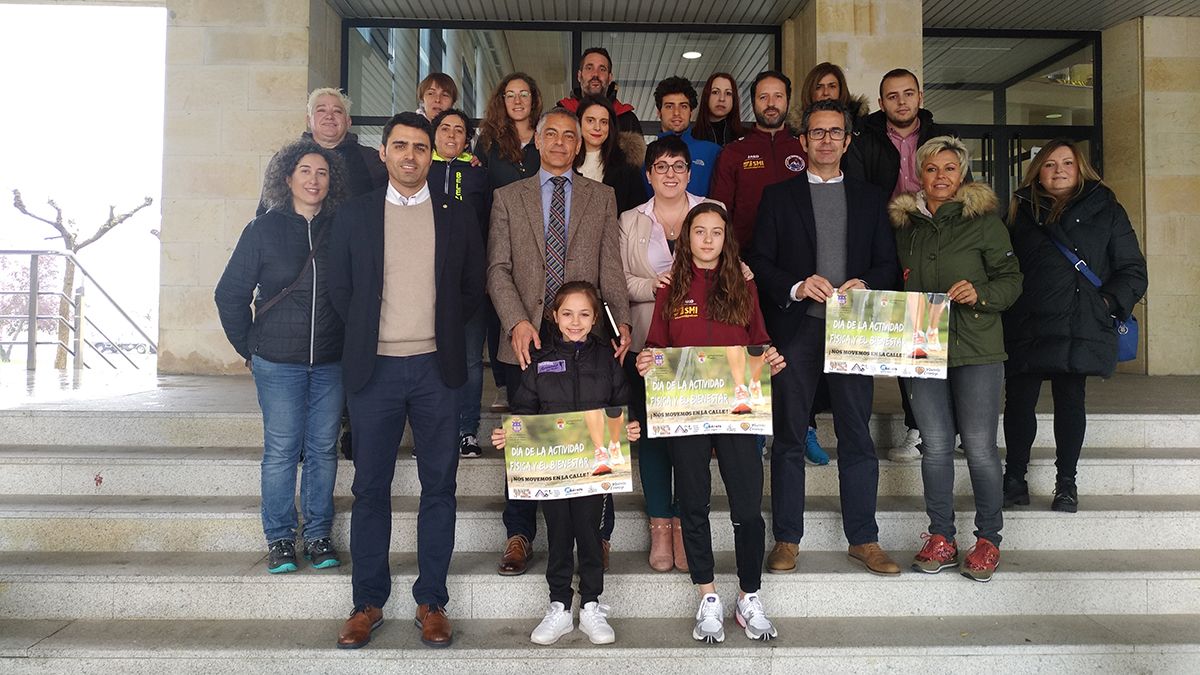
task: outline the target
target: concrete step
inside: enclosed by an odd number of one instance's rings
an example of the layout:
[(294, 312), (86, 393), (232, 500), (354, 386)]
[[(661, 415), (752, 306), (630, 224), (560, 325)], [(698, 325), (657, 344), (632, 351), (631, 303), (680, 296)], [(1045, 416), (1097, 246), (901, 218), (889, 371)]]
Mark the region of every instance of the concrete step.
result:
[[(258, 498), (248, 497), (32, 496), (0, 496), (0, 551), (255, 551), (263, 549)], [(1200, 549), (1200, 496), (1135, 496), (1093, 496), (1082, 499), (1079, 514), (1067, 514), (1049, 511), (1049, 496), (1035, 496), (1033, 505), (1005, 512), (1004, 547), (1017, 550)], [(456, 551), (500, 551), (506, 535), (501, 520), (503, 500), (497, 497), (462, 497), (457, 500)], [(886, 549), (901, 550), (913, 548), (928, 525), (921, 497), (881, 497), (878, 502), (879, 541)], [(805, 550), (839, 551), (845, 547), (837, 497), (811, 497), (807, 499), (806, 533), (802, 545)], [(648, 551), (649, 537), (639, 496), (618, 495), (613, 548), (618, 551)], [(417, 497), (394, 497), (391, 551), (415, 552)], [(712, 526), (714, 550), (732, 550), (732, 531), (725, 499), (713, 500)], [(343, 547), (349, 539), (350, 499), (335, 497), (334, 541)], [(957, 527), (967, 543), (972, 530), (973, 502), (968, 496), (957, 499)], [(769, 499), (763, 503), (770, 537)], [(534, 547), (544, 546), (539, 536)]]
[[(1200, 614), (1200, 554), (1196, 551), (1043, 551), (1005, 550), (996, 576), (989, 585), (971, 582), (949, 569), (935, 576), (908, 571), (893, 579), (871, 576), (840, 552), (803, 551), (796, 574), (764, 575), (761, 591), (769, 613), (776, 617), (911, 617), (934, 611), (942, 615), (1105, 614)], [(243, 553), (0, 553), (0, 584), (5, 590), (0, 619), (288, 620), (344, 618), (351, 599), (350, 564), (331, 570), (302, 569), (294, 574), (268, 575), (261, 552)], [(525, 620), (541, 615), (547, 601), (544, 554), (536, 557), (526, 576), (505, 579), (495, 574), (496, 553), (456, 553), (449, 577), (450, 608), (456, 618)], [(694, 611), (695, 591), (687, 574), (650, 571), (643, 553), (616, 552), (606, 578), (603, 599), (620, 618), (683, 617)], [(408, 593), (417, 573), (415, 554), (393, 554), (393, 601), (385, 608), (388, 618), (405, 619), (413, 609)], [(717, 585), (728, 597), (730, 614), (737, 582), (732, 552), (717, 554)], [(908, 564), (918, 541), (908, 549), (894, 551), (899, 563)]]
[(386, 621), (376, 632), (370, 645), (360, 650), (333, 649), (342, 619), (275, 621), (0, 621), (0, 670), (15, 674), (78, 672), (296, 673), (429, 672), (556, 674), (567, 672), (684, 674), (707, 673), (907, 672), (930, 669), (996, 673), (1067, 672), (1195, 673), (1200, 663), (1200, 617), (1194, 615), (957, 617), (952, 620), (932, 614), (913, 618), (783, 619), (777, 622), (780, 638), (767, 644), (748, 641), (732, 622), (727, 622), (725, 643), (701, 646), (691, 639), (691, 618), (655, 619), (613, 618), (616, 644), (595, 647), (577, 630), (550, 648), (532, 646), (527, 638), (539, 616), (520, 621), (455, 619), (455, 643), (450, 649), (432, 650), (419, 645), (417, 630), (409, 620)]
[[(0, 494), (21, 495), (241, 496), (259, 495), (261, 447), (232, 448), (0, 446)], [(1084, 451), (1079, 470), (1079, 490), (1082, 495), (1183, 495), (1200, 493), (1200, 448), (1149, 448), (1127, 449), (1089, 447)], [(459, 462), (458, 491), (459, 496), (492, 496), (504, 493), (504, 467), (497, 451), (488, 447), (483, 457)], [(879, 495), (918, 496), (923, 494), (920, 462), (898, 463), (881, 460)], [(1040, 447), (1034, 450), (1028, 478), (1034, 494), (1051, 494), (1055, 482), (1054, 450)], [(808, 466), (805, 491), (812, 496), (836, 496), (839, 492), (836, 464), (836, 449), (831, 449), (832, 463), (825, 467)], [(399, 497), (420, 495), (415, 463), (408, 454), (400, 455), (391, 492)], [(352, 462), (340, 460), (335, 491), (336, 496), (349, 496), (354, 472)], [(972, 493), (965, 459), (956, 455), (956, 493)], [(724, 486), (714, 468), (714, 494), (724, 494)], [(770, 462), (764, 464), (766, 494), (770, 493)], [(634, 466), (635, 491), (640, 492), (640, 474)]]
[[(262, 444), (261, 414), (252, 401), (241, 410), (156, 409), (148, 405), (135, 409), (103, 410), (63, 407), (50, 409), (30, 407), (0, 410), (0, 429), (4, 430), (4, 443), (12, 445), (74, 445), (251, 447)], [(1132, 412), (1128, 413), (1092, 413), (1088, 415), (1087, 447), (1138, 448), (1200, 448), (1200, 415), (1164, 412)], [(902, 416), (892, 413), (877, 413), (872, 417), (871, 432), (878, 446), (887, 449), (902, 439), (905, 431)], [(1053, 447), (1052, 414), (1040, 413), (1035, 447)], [(818, 434), (823, 446), (836, 447), (831, 414), (818, 415)], [(500, 415), (484, 411), (480, 428), (485, 431), (499, 425)], [(410, 431), (406, 430), (402, 446), (412, 447)], [(1164, 404), (1162, 410), (1170, 410), (1170, 404)], [(1004, 444), (1002, 432), (998, 443)]]

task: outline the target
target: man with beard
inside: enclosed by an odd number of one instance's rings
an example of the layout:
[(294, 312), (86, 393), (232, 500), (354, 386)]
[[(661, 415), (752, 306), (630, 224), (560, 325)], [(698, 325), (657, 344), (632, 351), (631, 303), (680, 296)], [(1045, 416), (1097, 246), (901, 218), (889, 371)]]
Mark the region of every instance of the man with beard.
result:
[(756, 124), (742, 139), (724, 146), (718, 158), (716, 171), (708, 196), (726, 205), (730, 215), (734, 234), (742, 250), (747, 250), (753, 235), (755, 221), (763, 190), (769, 185), (803, 174), (807, 166), (807, 156), (799, 139), (792, 135), (785, 124), (791, 93), (791, 80), (781, 72), (770, 70), (758, 73), (752, 85), (753, 108)]
[(612, 104), (617, 116), (618, 129), (624, 133), (635, 133), (640, 137), (642, 133), (640, 122), (635, 113), (633, 106), (616, 99), (616, 86), (613, 82), (612, 63), (611, 58), (607, 50), (601, 47), (593, 47), (585, 50), (581, 57), (577, 74), (578, 86), (572, 90), (572, 95), (559, 101), (557, 105), (568, 110), (572, 113), (576, 113), (580, 100), (585, 96), (597, 96), (607, 98)]

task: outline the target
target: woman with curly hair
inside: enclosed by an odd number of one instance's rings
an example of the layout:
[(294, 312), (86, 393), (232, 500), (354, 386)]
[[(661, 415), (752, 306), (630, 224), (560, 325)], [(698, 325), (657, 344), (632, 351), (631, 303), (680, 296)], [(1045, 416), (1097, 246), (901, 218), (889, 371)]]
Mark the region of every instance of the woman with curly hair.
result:
[(515, 72), (505, 77), (497, 86), (488, 102), (484, 116), (480, 123), (480, 136), (474, 152), (488, 170), (489, 184), (493, 190), (536, 174), (540, 166), (540, 155), (534, 143), (535, 126), (542, 113), (542, 97), (535, 79), (523, 73)]
[(315, 569), (340, 566), (339, 554), (330, 539), (334, 511), (333, 490), (337, 466), (336, 446), (344, 397), (340, 365), (345, 327), (330, 302), (326, 277), (328, 243), (334, 207), (345, 198), (346, 182), (342, 161), (335, 153), (306, 139), (283, 147), (267, 168), (263, 193), (268, 211), (250, 222), (244, 230), (217, 285), (214, 298), (226, 337), (253, 373), (263, 417), (264, 451), (261, 464), (262, 522), (268, 549), (267, 567), (270, 574), (297, 570), (295, 543), (298, 527), (295, 505), (297, 467), (303, 459), (300, 492), (303, 521), (303, 553)]
[[(765, 548), (765, 523), (761, 513), (763, 467), (755, 436), (740, 434), (702, 434), (669, 438), (668, 449), (674, 471), (676, 494), (690, 576), (701, 596), (693, 633), (694, 640), (711, 643), (724, 641), (724, 609), (714, 583), (714, 566), (709, 517), (711, 494), (710, 462), (714, 449), (730, 506), (739, 589), (734, 618), (752, 640), (770, 640), (778, 635), (759, 598)], [(754, 282), (743, 277), (736, 239), (730, 235), (729, 215), (719, 203), (705, 202), (693, 207), (686, 216), (676, 248), (669, 283), (658, 290), (645, 349), (637, 355), (637, 372), (644, 377), (653, 364), (653, 349), (669, 347), (737, 347), (769, 344), (770, 339), (766, 331)], [(762, 355), (773, 376), (785, 366), (783, 357), (771, 346)]]
[(747, 132), (741, 120), (740, 99), (736, 82), (731, 74), (721, 72), (711, 74), (701, 93), (705, 102), (700, 107), (692, 131), (693, 138), (713, 142), (721, 146), (739, 139)]
[[(484, 116), (479, 125), (479, 138), (475, 146), (475, 156), (487, 170), (487, 182), (492, 191), (521, 179), (536, 175), (540, 167), (540, 154), (534, 142), (535, 126), (542, 113), (542, 97), (536, 81), (525, 73), (514, 72), (502, 79), (497, 86), (487, 104)], [(491, 363), (496, 364), (501, 330), (498, 318), (493, 310), (489, 310), (487, 342)], [(495, 368), (493, 374), (494, 383), (501, 393), (491, 408), (492, 412), (508, 412), (504, 376)]]

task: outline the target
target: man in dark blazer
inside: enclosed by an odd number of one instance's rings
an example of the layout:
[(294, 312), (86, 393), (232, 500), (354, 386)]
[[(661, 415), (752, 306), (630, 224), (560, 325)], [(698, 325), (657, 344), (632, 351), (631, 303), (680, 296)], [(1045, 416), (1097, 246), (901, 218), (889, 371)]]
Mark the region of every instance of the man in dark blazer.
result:
[[(574, 173), (572, 166), (583, 140), (577, 118), (564, 108), (553, 108), (540, 118), (534, 135), (542, 163), (537, 175), (495, 190), (488, 241), (488, 293), (501, 322), (502, 338), (498, 358), (505, 367), (508, 392), (515, 392), (520, 385), (522, 369), (530, 363), (530, 351), (540, 348), (556, 328), (546, 311), (558, 286), (568, 281), (587, 281), (597, 286), (619, 330), (614, 346), (619, 360), (629, 348), (631, 325), (626, 284), (619, 248), (619, 225), (613, 188)], [(525, 573), (536, 529), (537, 501), (507, 500), (504, 518), (508, 539), (498, 570), (501, 575), (517, 575)], [(611, 334), (606, 317), (597, 317), (596, 333)], [(611, 533), (612, 514), (609, 500), (602, 534)]]
[(432, 127), (424, 117), (407, 111), (395, 116), (385, 125), (380, 156), (389, 171), (389, 185), (343, 205), (335, 216), (331, 240), (329, 293), (335, 308), (345, 321), (346, 334), (342, 365), (355, 442), (351, 546), (354, 609), (339, 635), (338, 648), (358, 648), (368, 643), (372, 631), (382, 623), (382, 608), (390, 594), (391, 485), (401, 436), (407, 419), (421, 451), (416, 462), (421, 489), (417, 528), (418, 576), (412, 590), (424, 644), (440, 648), (452, 642), (452, 630), (444, 609), (448, 599), (446, 580), (454, 543), (458, 449), (458, 396), (466, 378), (464, 325), (483, 299), (483, 257), (480, 231), (472, 208), (448, 195), (431, 196), (426, 180), (434, 146)]
[[(774, 441), (771, 456), (772, 507), (775, 547), (768, 557), (767, 570), (778, 573), (793, 571), (803, 528), (806, 430), (815, 389), (823, 369), (825, 333), (825, 300), (856, 288), (893, 289), (898, 281), (898, 264), (894, 238), (886, 214), (887, 196), (875, 186), (843, 176), (839, 164), (851, 138), (852, 117), (837, 101), (821, 101), (804, 112), (801, 132), (810, 165), (805, 174), (766, 188), (757, 217), (749, 265), (755, 273), (768, 332), (789, 366), (773, 379)], [(869, 430), (873, 393), (873, 377), (829, 373), (827, 377), (838, 443), (838, 467), (843, 528), (849, 543), (849, 556), (877, 574), (898, 575), (901, 569), (878, 546), (878, 526), (875, 519), (879, 464)]]

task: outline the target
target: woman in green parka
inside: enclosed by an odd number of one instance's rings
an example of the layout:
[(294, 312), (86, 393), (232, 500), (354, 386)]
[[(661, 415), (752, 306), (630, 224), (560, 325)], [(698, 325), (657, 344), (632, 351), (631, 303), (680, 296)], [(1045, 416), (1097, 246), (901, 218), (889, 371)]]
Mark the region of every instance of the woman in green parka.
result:
[[(930, 293), (935, 301), (950, 297), (949, 335), (927, 340), (924, 349), (947, 348), (948, 369), (946, 379), (908, 379), (907, 391), (923, 439), (922, 474), (930, 532), (921, 536), (927, 542), (911, 564), (915, 570), (932, 574), (957, 565), (964, 576), (979, 581), (988, 581), (998, 565), (1003, 496), (1001, 464), (996, 444), (1006, 355), (1000, 313), (1011, 305), (1021, 293), (1022, 277), (1004, 224), (996, 213), (997, 197), (985, 183), (961, 184), (969, 163), (967, 148), (956, 137), (938, 136), (921, 145), (916, 156), (922, 191), (895, 197), (888, 210), (894, 226), (905, 291)], [(955, 538), (953, 449), (956, 435), (962, 439), (975, 498), (976, 545), (960, 564)]]

